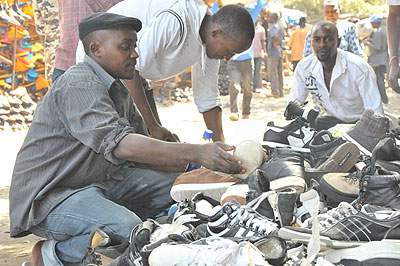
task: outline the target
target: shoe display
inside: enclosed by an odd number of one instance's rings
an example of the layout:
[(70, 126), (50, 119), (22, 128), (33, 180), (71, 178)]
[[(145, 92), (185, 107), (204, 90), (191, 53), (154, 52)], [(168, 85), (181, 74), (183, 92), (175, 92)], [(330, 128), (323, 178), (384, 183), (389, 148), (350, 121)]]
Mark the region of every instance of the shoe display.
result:
[(376, 116), (373, 111), (374, 110), (366, 109), (363, 114), (359, 121), (347, 132), (343, 134), (343, 137), (355, 144), (356, 144), (360, 151), (367, 155), (371, 155), (370, 154), (380, 140), (386, 137), (389, 131), (389, 118), (382, 116)]
[(218, 237), (209, 237), (202, 240), (186, 244), (177, 245), (171, 244), (163, 244), (156, 248), (150, 253), (149, 260), (149, 265), (155, 266), (192, 265), (215, 265), (240, 266), (271, 265), (263, 258), (263, 253), (252, 244), (246, 241), (237, 243), (231, 240)]
[[(297, 116), (294, 120), (287, 125), (282, 127), (275, 125), (274, 122), (269, 122), (265, 131), (263, 139), (263, 145), (274, 148), (277, 147), (284, 147), (289, 146), (293, 148), (308, 148), (309, 144), (313, 138), (316, 133), (313, 129), (309, 128), (307, 123), (305, 119)], [(308, 149), (304, 151), (309, 151)]]
[[(355, 247), (371, 241), (386, 241), (400, 244), (400, 211), (386, 211), (370, 213), (363, 209), (359, 211), (350, 204), (345, 202), (341, 202), (338, 207), (328, 211), (327, 213), (318, 215), (318, 224), (320, 235), (320, 241), (321, 245), (329, 247), (340, 248)], [(312, 226), (305, 227), (307, 228), (287, 227), (281, 228), (278, 233), (279, 236), (286, 240), (296, 241), (306, 243), (310, 241), (312, 234)]]
[(261, 215), (248, 205), (240, 205), (235, 199), (222, 206), (222, 209), (213, 216), (209, 217), (209, 221), (207, 227), (207, 232), (209, 236), (228, 237), (239, 237), (260, 236), (272, 234), (278, 230), (278, 225), (270, 219)]

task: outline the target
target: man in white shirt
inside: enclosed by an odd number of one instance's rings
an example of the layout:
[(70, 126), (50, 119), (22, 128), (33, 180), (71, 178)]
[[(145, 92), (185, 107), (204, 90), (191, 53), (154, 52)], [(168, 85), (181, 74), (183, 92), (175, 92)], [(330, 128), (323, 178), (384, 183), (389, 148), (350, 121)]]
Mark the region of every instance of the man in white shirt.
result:
[[(297, 100), (304, 104), (310, 92), (314, 102), (321, 111), (319, 115), (315, 110), (298, 112), (293, 106), (293, 102), (289, 103), (285, 113), (286, 118), (289, 119), (295, 116), (302, 116), (308, 120), (317, 130), (326, 129), (331, 127), (338, 123), (355, 123), (361, 116), (365, 109), (372, 109), (376, 115), (384, 115), (380, 94), (377, 87), (375, 74), (371, 67), (361, 58), (349, 52), (338, 49), (339, 41), (336, 25), (327, 21), (321, 21), (314, 26), (311, 32), (311, 43), (313, 54), (301, 60), (296, 68), (290, 96), (290, 101)], [(315, 120), (317, 115), (320, 116)]]
[[(145, 95), (141, 78), (153, 80), (162, 80), (178, 74), (192, 66), (192, 82), (194, 99), (198, 109), (203, 115), (206, 126), (214, 132), (213, 141), (225, 141), (222, 126), (222, 116), (221, 101), (217, 85), (218, 77), (219, 59), (230, 59), (233, 54), (242, 52), (250, 48), (254, 34), (254, 27), (252, 19), (249, 13), (245, 8), (235, 5), (227, 5), (223, 7), (216, 13), (212, 14), (201, 0), (125, 0), (112, 7), (108, 12), (141, 19), (143, 27), (138, 36), (138, 49), (139, 57), (136, 69), (139, 74), (134, 80), (126, 81), (138, 107), (144, 118), (152, 137), (165, 140), (174, 140), (172, 134), (157, 121), (148, 103), (152, 98)], [(83, 51), (80, 43), (77, 52), (77, 63), (83, 56)]]

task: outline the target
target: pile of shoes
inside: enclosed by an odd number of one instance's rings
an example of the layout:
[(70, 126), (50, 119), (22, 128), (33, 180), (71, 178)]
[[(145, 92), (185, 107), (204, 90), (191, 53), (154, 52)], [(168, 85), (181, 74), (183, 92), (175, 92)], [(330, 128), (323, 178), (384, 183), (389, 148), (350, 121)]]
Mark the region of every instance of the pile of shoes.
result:
[(27, 129), (31, 123), (33, 118), (33, 113), (37, 105), (31, 98), (25, 87), (20, 86), (16, 89), (8, 93), (0, 90), (0, 130), (18, 130)]
[(264, 136), (263, 146), (255, 141), (240, 142), (234, 153), (249, 170), (246, 174), (229, 175), (202, 168), (190, 171), (178, 176), (171, 190), (171, 196), (177, 203), (171, 206), (167, 215), (146, 221), (132, 229), (128, 247), (123, 251), (118, 248), (126, 245), (127, 239), (95, 229), (93, 235), (103, 236), (95, 242), (92, 236), (82, 265), (133, 265), (311, 265), (400, 265), (400, 150), (393, 135), (389, 132), (385, 118), (376, 116), (368, 110), (347, 134), (350, 138), (335, 137), (330, 130), (314, 131), (299, 117), (286, 126), (279, 126), (269, 123)]

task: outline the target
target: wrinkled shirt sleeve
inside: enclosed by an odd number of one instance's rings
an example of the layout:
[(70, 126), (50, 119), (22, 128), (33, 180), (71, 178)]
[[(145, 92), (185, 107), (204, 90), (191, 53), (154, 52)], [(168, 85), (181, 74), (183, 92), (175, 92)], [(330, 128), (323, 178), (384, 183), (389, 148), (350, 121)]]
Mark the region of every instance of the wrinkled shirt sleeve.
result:
[(113, 154), (113, 150), (124, 137), (130, 133), (134, 133), (133, 129), (127, 119), (120, 116), (116, 111), (114, 102), (110, 98), (108, 90), (101, 84), (96, 84), (88, 81), (79, 83), (64, 90), (59, 97), (57, 97), (60, 115), (62, 120), (72, 136), (91, 149), (98, 153), (104, 154), (104, 157), (110, 162), (117, 165), (126, 161), (116, 158)]
[(381, 98), (377, 87), (376, 78), (375, 74), (372, 68), (368, 65), (365, 67), (369, 68), (369, 71), (360, 72), (357, 76), (356, 82), (360, 92), (360, 94), (364, 104), (364, 109), (372, 109), (376, 115), (384, 115), (384, 112)]
[(289, 102), (290, 101), (297, 99), (304, 103), (308, 96), (309, 92), (307, 88), (306, 87), (304, 78), (305, 74), (303, 73), (304, 71), (298, 67), (296, 67), (293, 79), (292, 86), (289, 98)]

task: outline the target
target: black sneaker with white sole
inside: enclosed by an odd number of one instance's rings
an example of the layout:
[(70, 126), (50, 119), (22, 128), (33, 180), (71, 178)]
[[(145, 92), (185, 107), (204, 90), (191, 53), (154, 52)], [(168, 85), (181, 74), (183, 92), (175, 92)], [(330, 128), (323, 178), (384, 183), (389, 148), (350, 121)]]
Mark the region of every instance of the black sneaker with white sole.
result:
[(265, 131), (263, 139), (263, 146), (266, 147), (267, 146), (272, 148), (281, 147), (290, 147), (302, 151), (308, 152), (309, 144), (315, 135), (316, 131), (307, 126), (308, 124), (305, 119), (300, 117), (296, 117), (292, 122), (285, 126), (281, 127), (274, 124), (274, 122), (269, 122)]
[[(342, 201), (338, 207), (327, 212), (327, 213), (318, 215), (318, 223), (320, 234), (320, 241), (321, 245), (329, 247), (340, 248), (355, 247), (373, 241), (385, 241), (393, 243), (400, 243), (400, 211), (382, 211), (370, 213), (363, 209), (360, 211), (356, 210), (351, 204)], [(284, 239), (304, 243), (308, 243), (312, 235), (312, 225), (304, 228), (286, 227), (279, 229), (278, 235)]]
[(222, 209), (213, 216), (209, 217), (209, 221), (207, 227), (207, 233), (209, 236), (228, 237), (239, 237), (262, 236), (273, 234), (278, 230), (278, 225), (270, 219), (261, 215), (252, 208), (246, 205), (241, 205), (234, 199), (223, 205)]

